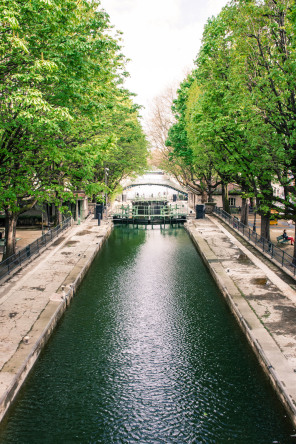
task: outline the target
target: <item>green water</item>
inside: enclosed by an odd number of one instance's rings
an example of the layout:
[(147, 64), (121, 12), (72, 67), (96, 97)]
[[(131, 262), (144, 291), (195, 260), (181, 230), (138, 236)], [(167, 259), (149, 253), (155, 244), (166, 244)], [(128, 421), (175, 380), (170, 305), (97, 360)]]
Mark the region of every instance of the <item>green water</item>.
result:
[(249, 443), (295, 443), (294, 432), (238, 327), (186, 233), (183, 229), (138, 229), (117, 227), (93, 264), (70, 307), (49, 343), (0, 431), (0, 442), (5, 444), (64, 443)]

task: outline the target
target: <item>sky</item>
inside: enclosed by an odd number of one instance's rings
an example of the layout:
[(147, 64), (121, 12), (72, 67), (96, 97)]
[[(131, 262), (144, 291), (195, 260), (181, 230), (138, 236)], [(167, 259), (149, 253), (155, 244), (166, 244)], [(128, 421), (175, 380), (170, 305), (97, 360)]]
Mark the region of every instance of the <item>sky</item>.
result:
[(123, 54), (131, 60), (126, 67), (130, 75), (126, 82), (126, 87), (136, 95), (135, 102), (146, 107), (140, 112), (144, 118), (148, 116), (152, 100), (163, 92), (167, 88), (180, 83), (193, 67), (193, 62), (196, 57), (200, 47), (203, 29), (209, 17), (217, 15), (226, 4), (227, 0), (101, 0), (101, 6), (109, 14), (111, 23), (118, 30), (123, 31)]

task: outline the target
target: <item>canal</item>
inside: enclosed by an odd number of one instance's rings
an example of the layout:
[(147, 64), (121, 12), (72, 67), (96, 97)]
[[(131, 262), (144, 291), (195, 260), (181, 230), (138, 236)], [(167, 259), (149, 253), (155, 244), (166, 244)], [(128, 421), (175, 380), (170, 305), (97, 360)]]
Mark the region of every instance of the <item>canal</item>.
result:
[(241, 332), (184, 229), (139, 229), (117, 227), (95, 260), (65, 316), (49, 342), (0, 430), (0, 444), (71, 443), (237, 443), (295, 443), (292, 428)]

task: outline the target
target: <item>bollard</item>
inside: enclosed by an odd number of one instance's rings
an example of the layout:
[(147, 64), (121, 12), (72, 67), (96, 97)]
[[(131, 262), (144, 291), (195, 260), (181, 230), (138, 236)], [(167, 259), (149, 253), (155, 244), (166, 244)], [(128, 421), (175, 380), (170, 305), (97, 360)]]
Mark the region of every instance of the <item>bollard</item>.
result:
[(101, 220), (101, 215), (102, 217), (101, 213), (98, 213), (98, 226), (100, 226)]

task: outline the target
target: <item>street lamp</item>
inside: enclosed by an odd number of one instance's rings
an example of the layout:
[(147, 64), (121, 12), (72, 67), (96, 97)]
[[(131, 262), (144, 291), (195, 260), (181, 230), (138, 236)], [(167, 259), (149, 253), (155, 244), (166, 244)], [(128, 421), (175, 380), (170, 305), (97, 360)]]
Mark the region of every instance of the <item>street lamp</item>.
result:
[(106, 213), (106, 218), (107, 220), (108, 216), (107, 210), (108, 212), (107, 205), (108, 204), (107, 197), (107, 190), (108, 176), (109, 168), (105, 167), (104, 169), (105, 173), (105, 184), (106, 188), (105, 193), (105, 197)]

